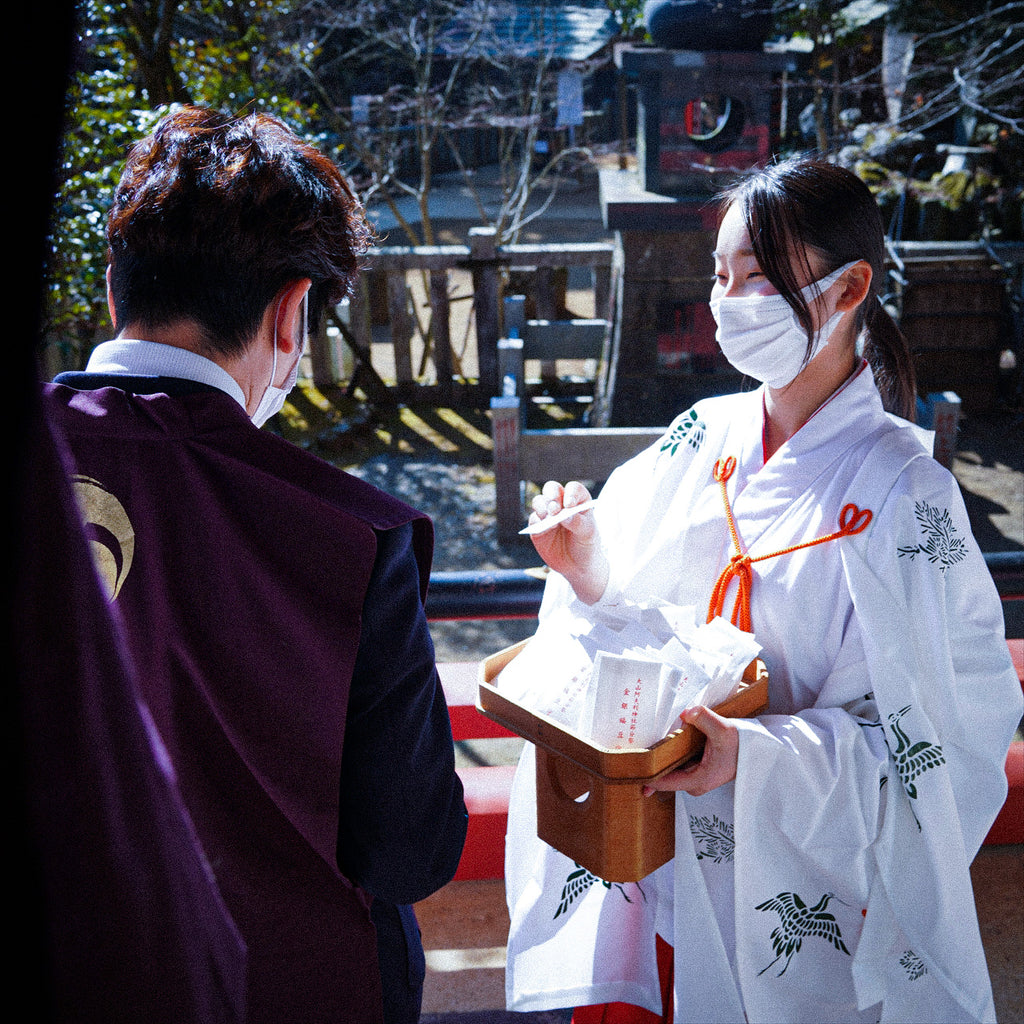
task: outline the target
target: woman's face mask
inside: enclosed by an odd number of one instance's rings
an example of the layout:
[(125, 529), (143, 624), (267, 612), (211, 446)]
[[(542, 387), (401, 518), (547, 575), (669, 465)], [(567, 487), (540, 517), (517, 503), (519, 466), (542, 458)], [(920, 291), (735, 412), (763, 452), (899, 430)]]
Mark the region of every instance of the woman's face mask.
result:
[[(838, 311), (820, 326), (815, 335), (810, 355), (805, 359), (807, 336), (795, 313), (781, 294), (740, 296), (715, 296), (710, 301), (710, 308), (717, 325), (716, 339), (730, 364), (739, 371), (774, 388), (781, 388), (791, 383), (809, 361), (825, 347), (844, 313)], [(817, 295), (822, 295), (856, 262), (851, 262), (801, 290), (801, 294), (809, 304)]]
[(256, 409), (250, 418), (257, 427), (261, 427), (274, 415), (281, 410), (288, 395), (295, 385), (306, 335), (307, 323), (307, 295), (304, 295), (302, 301), (302, 312), (300, 330), (300, 341), (297, 346), (298, 350), (294, 364), (287, 378), (281, 387), (276, 387), (272, 384), (276, 376), (278, 352), (277, 341), (277, 317), (275, 314), (274, 349), (272, 369), (269, 383)]

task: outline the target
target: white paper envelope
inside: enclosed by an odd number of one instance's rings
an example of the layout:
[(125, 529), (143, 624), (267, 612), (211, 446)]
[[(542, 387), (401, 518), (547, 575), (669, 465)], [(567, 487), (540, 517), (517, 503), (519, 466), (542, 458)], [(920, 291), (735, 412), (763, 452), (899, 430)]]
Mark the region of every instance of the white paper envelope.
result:
[(648, 748), (659, 739), (657, 723), (658, 686), (661, 668), (661, 662), (600, 652), (595, 663), (592, 681), (594, 692), (593, 717), (589, 733), (594, 743), (611, 749)]

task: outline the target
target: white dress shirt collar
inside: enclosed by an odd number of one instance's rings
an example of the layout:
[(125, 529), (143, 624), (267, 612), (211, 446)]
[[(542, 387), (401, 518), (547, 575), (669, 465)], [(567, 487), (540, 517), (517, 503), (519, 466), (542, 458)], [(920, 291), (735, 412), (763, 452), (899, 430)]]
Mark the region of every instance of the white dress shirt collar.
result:
[(99, 344), (93, 351), (85, 372), (132, 376), (163, 376), (189, 380), (208, 385), (228, 393), (245, 409), (245, 397), (240, 385), (226, 370), (208, 358), (180, 347), (137, 339), (116, 339)]

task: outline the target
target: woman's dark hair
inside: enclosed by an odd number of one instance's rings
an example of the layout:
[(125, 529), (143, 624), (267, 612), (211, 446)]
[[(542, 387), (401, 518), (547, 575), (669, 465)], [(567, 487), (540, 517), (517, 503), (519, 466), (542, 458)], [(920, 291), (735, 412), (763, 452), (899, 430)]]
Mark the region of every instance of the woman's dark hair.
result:
[[(865, 260), (872, 268), (871, 286), (857, 313), (856, 327), (865, 333), (864, 354), (871, 366), (886, 409), (913, 421), (916, 401), (914, 368), (906, 340), (879, 300), (880, 290), (885, 277), (885, 247), (882, 220), (878, 205), (867, 186), (853, 173), (821, 159), (803, 156), (752, 171), (722, 195), (722, 216), (734, 203), (741, 210), (755, 256), (764, 275), (793, 308), (808, 337), (807, 358), (813, 349), (813, 327), (809, 305), (800, 294), (797, 266), (810, 278), (825, 275), (850, 262)], [(824, 274), (813, 274), (807, 252), (813, 251), (824, 264)]]
[(236, 117), (187, 106), (165, 116), (153, 133), (133, 146), (115, 195), (107, 226), (112, 293), (117, 323), (156, 327), (190, 319), (200, 327), (211, 351), (229, 356), (241, 353), (254, 338), (267, 307), (286, 284), (310, 277), (309, 317), (314, 329), (326, 305), (338, 303), (351, 289), (360, 259), (374, 238), (359, 202), (335, 165), (275, 118), (257, 113)]

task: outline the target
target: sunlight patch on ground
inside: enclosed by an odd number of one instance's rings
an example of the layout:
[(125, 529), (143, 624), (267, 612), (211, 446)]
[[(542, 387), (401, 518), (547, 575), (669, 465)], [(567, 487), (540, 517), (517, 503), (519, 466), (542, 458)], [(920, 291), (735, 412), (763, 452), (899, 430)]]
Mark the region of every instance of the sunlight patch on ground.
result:
[(310, 430), (311, 426), (305, 416), (293, 405), (287, 400), (281, 410), (280, 414), (290, 428), (296, 431), (304, 432)]
[(458, 452), (458, 445), (437, 431), (408, 407), (404, 407), (399, 412), (400, 418), (403, 424), (443, 452)]
[(312, 380), (304, 380), (300, 378), (298, 386), (310, 404), (324, 412), (330, 412), (333, 408), (332, 404), (328, 398), (313, 384)]
[(464, 436), (472, 443), (487, 451), (493, 450), (493, 442), (491, 437), (467, 421), (453, 409), (439, 407), (436, 411), (437, 416)]
[(574, 410), (567, 409), (563, 405), (553, 402), (535, 403), (539, 411), (560, 425), (564, 425), (568, 421), (573, 421), (577, 419), (578, 413)]
[(504, 968), (506, 963), (506, 946), (465, 949), (437, 949), (425, 951), (427, 969), (434, 972), (445, 973), (473, 969), (485, 969)]
[(400, 438), (396, 439), (392, 432), (382, 428), (377, 428), (374, 432), (377, 437), (386, 447), (390, 448), (394, 447), (397, 451), (403, 454), (415, 454), (415, 449), (406, 439)]

